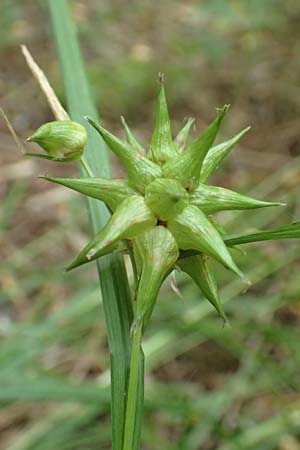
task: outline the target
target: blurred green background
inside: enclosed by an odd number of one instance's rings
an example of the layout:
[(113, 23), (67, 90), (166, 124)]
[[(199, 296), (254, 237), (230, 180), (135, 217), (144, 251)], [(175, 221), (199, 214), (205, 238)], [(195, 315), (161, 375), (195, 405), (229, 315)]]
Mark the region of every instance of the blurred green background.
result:
[[(225, 139), (249, 124), (253, 127), (211, 181), (263, 199), (288, 202), (287, 208), (221, 214), (220, 218), (226, 229), (232, 232), (266, 228), (300, 219), (300, 137), (299, 133), (300, 5), (299, 0), (234, 0), (170, 1), (77, 0), (71, 2), (94, 95), (105, 127), (123, 136), (119, 116), (123, 114), (144, 145), (149, 141), (153, 125), (158, 71), (164, 72), (171, 116), (175, 134), (186, 117), (196, 117), (195, 137), (214, 116), (215, 108), (229, 102), (232, 106), (221, 136)], [(0, 341), (0, 448), (4, 450), (96, 450), (110, 448), (110, 438), (108, 353), (104, 318), (95, 269), (89, 266), (73, 273), (63, 274), (63, 268), (87, 241), (89, 231), (82, 197), (63, 188), (50, 185), (36, 177), (43, 174), (76, 176), (76, 165), (61, 165), (21, 157), (2, 119), (0, 125)], [(300, 245), (296, 240), (244, 246), (246, 254), (236, 251), (238, 262), (253, 283), (249, 290), (219, 266), (218, 278), (225, 307), (232, 327), (224, 330), (211, 306), (203, 300), (198, 289), (182, 274), (176, 276), (182, 299), (178, 297), (165, 282), (144, 345), (147, 360), (146, 401), (143, 440), (145, 450), (300, 450), (300, 298)], [(19, 44), (26, 43), (63, 100), (64, 92), (46, 10), (42, 1), (2, 0), (0, 18), (0, 102), (22, 139), (52, 116), (20, 53)], [(120, 176), (120, 169), (113, 159), (114, 173)]]

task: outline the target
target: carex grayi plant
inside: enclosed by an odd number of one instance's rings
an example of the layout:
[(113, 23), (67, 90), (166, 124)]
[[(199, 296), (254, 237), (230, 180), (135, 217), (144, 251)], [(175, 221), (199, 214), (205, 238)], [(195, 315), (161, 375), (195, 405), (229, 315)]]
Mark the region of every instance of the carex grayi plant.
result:
[[(85, 126), (71, 120), (61, 106), (47, 82), (43, 87), (50, 104), (54, 105), (57, 120), (43, 125), (27, 139), (41, 146), (45, 153), (25, 153), (58, 162), (80, 160), (88, 176), (84, 178), (61, 178), (46, 176), (45, 180), (62, 185), (106, 204), (111, 216), (107, 223), (85, 246), (65, 270), (70, 271), (113, 252), (122, 252), (130, 255), (135, 281), (134, 297), (132, 301), (134, 313), (131, 329), (131, 347), (124, 429), (122, 433), (123, 450), (138, 449), (140, 444), (136, 439), (139, 359), (142, 339), (155, 306), (160, 288), (165, 279), (176, 269), (188, 274), (202, 291), (202, 295), (211, 303), (226, 324), (227, 319), (219, 296), (215, 272), (221, 265), (246, 282), (246, 279), (232, 257), (230, 247), (245, 243), (274, 239), (282, 239), (300, 237), (300, 225), (296, 223), (272, 230), (229, 237), (211, 216), (216, 212), (227, 210), (249, 210), (279, 206), (283, 203), (261, 201), (224, 188), (208, 184), (209, 179), (232, 149), (249, 129), (245, 128), (227, 141), (214, 145), (215, 140), (229, 108), (228, 104), (218, 110), (215, 118), (195, 140), (188, 144), (188, 136), (195, 120), (189, 119), (174, 139), (171, 130), (163, 78), (160, 74), (155, 124), (150, 144), (146, 149), (138, 141), (122, 117), (127, 139), (125, 141), (114, 135), (90, 117), (85, 118), (99, 134), (124, 167), (127, 177), (120, 179), (110, 179), (93, 177), (93, 167), (88, 166), (84, 158), (84, 148), (88, 139)], [(37, 70), (27, 50), (22, 49), (35, 75)]]
[[(114, 251), (131, 252), (137, 283), (135, 306), (135, 318), (132, 328), (133, 335), (139, 329), (144, 332), (150, 319), (162, 283), (175, 268), (189, 274), (226, 323), (227, 320), (219, 298), (212, 262), (217, 262), (244, 280), (244, 276), (236, 264), (224, 240), (223, 232), (211, 215), (216, 211), (264, 208), (283, 205), (282, 203), (261, 201), (224, 188), (207, 184), (208, 179), (215, 171), (220, 163), (249, 128), (244, 129), (226, 142), (212, 146), (230, 105), (226, 105), (218, 111), (215, 119), (190, 145), (186, 144), (189, 132), (194, 121), (189, 119), (174, 140), (172, 136), (163, 80), (160, 74), (160, 86), (157, 103), (155, 126), (148, 150), (144, 149), (134, 136), (123, 118), (127, 141), (121, 140), (89, 117), (85, 117), (102, 137), (111, 151), (118, 157), (127, 174), (127, 178), (123, 179), (43, 177), (48, 181), (60, 184), (105, 203), (111, 212), (111, 218), (104, 228), (88, 243), (65, 270), (69, 271)], [(74, 121), (54, 121), (41, 126), (28, 140), (38, 143), (48, 154), (47, 158), (58, 161), (65, 161), (81, 157), (86, 138), (86, 129)]]

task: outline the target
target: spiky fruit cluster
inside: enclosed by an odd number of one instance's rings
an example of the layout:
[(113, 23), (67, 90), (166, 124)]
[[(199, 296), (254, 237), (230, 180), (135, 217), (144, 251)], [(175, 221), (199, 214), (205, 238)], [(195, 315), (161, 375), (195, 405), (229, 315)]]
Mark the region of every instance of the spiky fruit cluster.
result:
[[(268, 203), (244, 196), (227, 189), (206, 185), (207, 180), (236, 143), (250, 128), (245, 129), (229, 140), (216, 146), (212, 146), (228, 108), (227, 104), (218, 112), (217, 116), (199, 138), (186, 148), (186, 140), (193, 122), (190, 118), (173, 141), (170, 125), (164, 87), (161, 81), (157, 104), (155, 127), (148, 152), (143, 149), (131, 132), (123, 118), (127, 138), (127, 142), (122, 141), (88, 117), (90, 123), (100, 134), (108, 146), (122, 163), (128, 175), (127, 179), (80, 178), (76, 179), (46, 178), (49, 180), (63, 185), (89, 196), (105, 202), (112, 214), (111, 218), (104, 228), (89, 242), (67, 269), (70, 270), (116, 250), (131, 247), (138, 270), (138, 285), (136, 303), (136, 321), (143, 321), (143, 328), (148, 324), (161, 284), (169, 273), (176, 267), (190, 275), (224, 320), (226, 320), (219, 298), (213, 270), (209, 262), (211, 257), (239, 276), (243, 276), (235, 263), (220, 233), (208, 215), (217, 211), (226, 210), (249, 209), (278, 205), (278, 203)], [(198, 253), (192, 256), (184, 257), (188, 249)]]

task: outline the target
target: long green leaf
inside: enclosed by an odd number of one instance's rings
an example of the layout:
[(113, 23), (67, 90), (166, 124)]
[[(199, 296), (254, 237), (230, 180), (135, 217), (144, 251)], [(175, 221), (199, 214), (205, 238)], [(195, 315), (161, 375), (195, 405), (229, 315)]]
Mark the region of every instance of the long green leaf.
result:
[(232, 246), (249, 243), (263, 241), (274, 240), (289, 239), (300, 238), (300, 220), (291, 224), (281, 227), (269, 230), (238, 235), (226, 238), (224, 240), (227, 246)]
[[(97, 263), (104, 306), (111, 359), (112, 418), (112, 437), (114, 450), (121, 450), (123, 443), (123, 434), (126, 400), (127, 376), (129, 364), (130, 344), (130, 329), (132, 317), (132, 307), (127, 279), (123, 261), (119, 254), (101, 258)], [(83, 116), (88, 114), (97, 119), (97, 112), (93, 104), (81, 56), (74, 25), (68, 7), (68, 2), (64, 0), (56, 1), (48, 0), (48, 4), (61, 65), (67, 98), (68, 108), (71, 118), (85, 124)], [(86, 149), (85, 157), (95, 176), (109, 178), (111, 173), (107, 151), (104, 143), (94, 130), (88, 127), (89, 139)], [(88, 205), (93, 235), (102, 228), (109, 218), (109, 214), (105, 206), (98, 201), (88, 198)]]

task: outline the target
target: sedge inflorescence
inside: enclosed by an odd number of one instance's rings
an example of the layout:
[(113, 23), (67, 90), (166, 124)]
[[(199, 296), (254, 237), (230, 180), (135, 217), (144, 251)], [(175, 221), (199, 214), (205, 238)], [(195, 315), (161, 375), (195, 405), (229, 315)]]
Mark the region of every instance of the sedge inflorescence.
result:
[[(243, 276), (233, 259), (222, 234), (210, 215), (215, 212), (225, 210), (252, 209), (280, 205), (254, 199), (224, 188), (208, 185), (207, 181), (217, 168), (220, 163), (249, 128), (245, 129), (227, 141), (215, 146), (213, 144), (228, 109), (228, 104), (219, 110), (216, 117), (200, 136), (189, 145), (185, 144), (194, 119), (189, 119), (174, 140), (172, 136), (163, 80), (161, 80), (157, 104), (155, 127), (148, 151), (146, 151), (133, 135), (122, 117), (128, 141), (123, 141), (89, 118), (86, 119), (96, 129), (112, 152), (116, 155), (126, 170), (128, 179), (79, 178), (63, 178), (45, 177), (50, 181), (61, 184), (88, 196), (103, 201), (113, 214), (105, 227), (87, 244), (66, 270), (70, 270), (117, 250), (131, 252), (137, 271), (138, 280), (136, 297), (135, 322), (141, 323), (144, 329), (147, 325), (152, 313), (161, 284), (175, 267), (190, 275), (202, 291), (203, 295), (212, 303), (222, 318), (226, 320), (220, 301), (211, 260), (215, 260), (237, 275)], [(82, 148), (85, 141), (84, 132), (75, 123), (75, 130), (81, 141), (79, 146), (73, 143), (72, 150)], [(72, 133), (72, 121), (62, 121), (59, 127)], [(38, 130), (31, 140), (36, 140), (43, 147), (43, 134)], [(56, 138), (54, 151), (58, 151), (62, 140)], [(48, 139), (50, 123), (46, 129)], [(47, 145), (53, 148), (47, 139)]]

